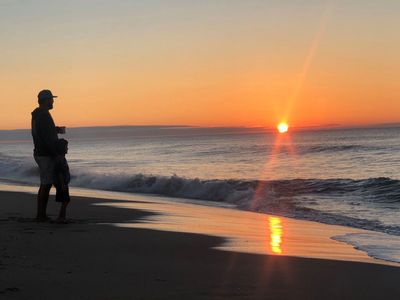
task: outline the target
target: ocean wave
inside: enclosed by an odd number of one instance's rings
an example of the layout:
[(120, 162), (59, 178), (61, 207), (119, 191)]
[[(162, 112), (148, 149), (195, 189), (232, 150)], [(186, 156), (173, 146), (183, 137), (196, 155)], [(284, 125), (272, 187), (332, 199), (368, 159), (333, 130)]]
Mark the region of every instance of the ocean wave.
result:
[(312, 153), (319, 152), (331, 152), (350, 151), (357, 151), (368, 150), (372, 150), (371, 147), (367, 147), (360, 145), (312, 145), (314, 146), (309, 146), (304, 149), (304, 152)]
[(350, 244), (355, 248), (366, 252), (370, 256), (379, 259), (400, 263), (400, 237), (396, 237), (383, 233), (376, 233), (351, 233), (339, 236), (332, 237), (332, 239)]
[(36, 182), (35, 178), (37, 178), (39, 174), (38, 168), (33, 161), (33, 159), (29, 160), (22, 158), (16, 158), (7, 156), (0, 154), (0, 177), (8, 179), (19, 179), (25, 181), (32, 182)]
[(384, 147), (368, 145), (351, 144), (337, 145), (338, 144), (330, 145), (325, 144), (303, 145), (301, 144), (296, 146), (296, 154), (307, 154), (330, 153), (338, 153), (342, 152), (359, 153), (367, 153), (373, 151), (383, 151), (388, 150)]
[[(156, 194), (171, 197), (223, 202), (236, 205), (240, 209), (268, 213), (332, 224), (337, 224), (378, 231), (400, 235), (400, 227), (386, 222), (378, 218), (363, 218), (359, 215), (351, 213), (352, 207), (358, 206), (366, 211), (378, 208), (392, 214), (400, 208), (400, 181), (391, 178), (347, 179), (309, 179), (275, 180), (266, 181), (260, 180), (214, 179), (207, 180), (181, 177), (177, 175), (163, 176), (141, 174), (88, 172), (87, 168), (74, 166), (72, 169), (71, 186), (105, 190), (136, 193)], [(38, 169), (31, 159), (24, 160), (0, 155), (0, 178), (18, 180), (29, 183), (38, 183)], [(321, 199), (330, 203), (332, 208), (338, 204), (341, 208), (333, 212), (320, 209), (320, 203)], [(343, 208), (344, 202), (348, 206)], [(367, 205), (374, 205), (372, 209)]]
[(268, 181), (260, 180), (214, 179), (207, 180), (186, 178), (177, 175), (167, 176), (160, 176), (140, 174), (101, 174), (78, 171), (72, 175), (72, 184), (77, 186), (128, 192), (158, 194), (173, 197), (208, 200), (220, 202), (227, 202), (237, 204), (247, 203), (251, 200), (276, 200), (311, 195), (319, 196), (321, 195), (335, 197), (345, 196), (354, 200), (357, 196), (362, 201), (377, 203), (400, 203), (400, 181), (384, 177), (355, 180), (351, 179), (307, 179), (273, 180)]
[[(312, 154), (327, 153), (331, 154), (344, 152), (359, 153), (374, 151), (383, 151), (387, 148), (376, 146), (370, 146), (354, 144), (338, 145), (314, 144), (311, 145), (299, 144), (292, 148), (281, 147), (277, 153), (292, 155), (294, 154), (299, 155)], [(275, 148), (275, 144), (252, 144), (247, 146), (239, 145), (231, 146), (227, 147), (226, 145), (222, 147), (220, 146), (210, 146), (210, 148), (206, 150), (199, 150), (195, 152), (195, 156), (209, 156), (230, 155), (253, 154), (253, 155), (270, 153), (276, 150)], [(163, 150), (163, 153), (170, 153), (177, 150), (172, 148)]]
[[(303, 155), (312, 154), (316, 155), (321, 154), (333, 155), (339, 153), (350, 153), (354, 154), (359, 153), (366, 153), (379, 151), (383, 151), (388, 150), (383, 147), (375, 146), (370, 146), (353, 144), (339, 145), (314, 144), (311, 145), (299, 144), (292, 148), (283, 147), (279, 149), (279, 153), (284, 153), (290, 155)], [(265, 152), (269, 152), (272, 150), (270, 149), (258, 147), (257, 151), (259, 153), (263, 151)]]
[[(400, 207), (400, 181), (387, 178), (372, 178), (363, 180), (343, 179), (305, 179), (265, 181), (251, 180), (210, 180), (190, 179), (177, 176), (154, 176), (141, 174), (131, 175), (126, 174), (114, 175), (99, 174), (95, 175), (82, 172), (73, 176), (73, 182), (76, 186), (125, 192), (155, 194), (171, 197), (213, 201), (234, 204), (238, 209), (254, 211), (262, 213), (270, 213), (299, 219), (315, 221), (323, 223), (348, 226), (358, 228), (383, 232), (400, 236), (400, 227), (392, 224), (387, 224), (378, 218), (363, 218), (356, 213), (352, 215), (352, 207), (358, 205), (365, 211), (375, 212), (375, 210), (367, 207), (366, 203), (384, 206), (389, 213), (394, 214)], [(341, 204), (341, 209), (334, 212), (320, 210), (318, 203), (321, 198), (328, 199), (333, 207), (336, 203)], [(347, 208), (343, 208), (343, 202), (348, 202)], [(316, 205), (308, 205), (314, 201)]]

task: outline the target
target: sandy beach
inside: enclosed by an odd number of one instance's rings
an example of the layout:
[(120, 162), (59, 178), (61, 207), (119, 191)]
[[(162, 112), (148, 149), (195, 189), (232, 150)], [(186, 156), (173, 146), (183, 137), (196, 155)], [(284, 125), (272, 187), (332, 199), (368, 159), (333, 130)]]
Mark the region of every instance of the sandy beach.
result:
[(218, 299), (331, 300), (400, 300), (400, 86), (397, 78), (400, 67), (400, 1), (339, 1), (247, 0), (211, 1), (100, 1), (2, 0), (0, 4), (1, 68), (0, 169), (0, 300), (85, 300)]
[[(146, 229), (128, 225), (142, 219), (139, 224), (151, 223), (150, 219), (163, 215), (141, 209), (123, 208), (133, 201), (74, 197), (70, 212), (72, 219), (71, 224), (37, 223), (32, 219), (35, 209), (35, 196), (28, 193), (9, 192), (3, 191), (0, 195), (1, 216), (0, 239), (0, 298), (9, 299), (297, 299), (400, 299), (400, 287), (398, 283), (400, 268), (383, 264), (273, 255), (244, 253), (215, 249), (228, 247), (225, 239), (210, 235), (179, 232)], [(55, 216), (58, 206), (50, 199), (49, 214)], [(353, 250), (350, 246), (345, 246), (350, 257)], [(298, 237), (297, 245), (307, 245)], [(146, 201), (137, 200), (136, 205), (144, 205)], [(111, 224), (127, 224), (123, 228)], [(110, 207), (110, 203), (122, 207)], [(361, 254), (360, 259), (369, 260)], [(163, 199), (159, 206), (166, 205)]]

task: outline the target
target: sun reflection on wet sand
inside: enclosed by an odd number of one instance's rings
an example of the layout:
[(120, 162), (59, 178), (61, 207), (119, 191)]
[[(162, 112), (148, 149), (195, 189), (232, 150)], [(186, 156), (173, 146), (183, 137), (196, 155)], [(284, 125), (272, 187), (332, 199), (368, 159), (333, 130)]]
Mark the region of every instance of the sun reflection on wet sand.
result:
[[(114, 226), (202, 234), (226, 238), (224, 242), (212, 248), (220, 250), (245, 253), (279, 255), (364, 262), (397, 266), (400, 264), (371, 258), (364, 252), (355, 249), (350, 245), (330, 239), (334, 236), (344, 235), (350, 233), (368, 233), (368, 231), (340, 226), (329, 225), (306, 221), (292, 219), (278, 216), (238, 210), (228, 206), (224, 207), (197, 205), (188, 199), (179, 202), (175, 199), (150, 195), (143, 195), (72, 188), (71, 195), (112, 200), (108, 202), (101, 201), (95, 205), (107, 206), (152, 212), (153, 214), (134, 222), (120, 223), (112, 223)], [(19, 186), (0, 184), (0, 190), (20, 192), (37, 193), (37, 187)]]
[[(190, 203), (177, 203), (164, 197), (134, 195), (135, 201), (131, 202), (103, 203), (96, 204), (124, 208), (141, 209), (156, 213), (133, 223), (113, 224), (122, 227), (138, 228), (202, 234), (226, 238), (225, 242), (213, 248), (220, 250), (247, 253), (292, 256), (357, 261), (388, 264), (387, 262), (376, 260), (368, 257), (366, 253), (356, 250), (350, 245), (334, 241), (329, 237), (346, 234), (350, 229), (346, 227), (327, 225), (313, 222), (290, 219), (273, 215), (269, 215), (220, 207), (213, 207), (198, 205)], [(365, 232), (361, 230), (351, 229), (352, 232)]]
[(271, 217), (273, 216), (269, 217), (268, 218), (269, 227), (270, 235), (270, 243), (271, 251), (275, 254), (282, 254), (282, 244), (283, 228), (281, 218), (277, 217)]
[[(220, 207), (199, 205), (188, 199), (179, 202), (175, 199), (151, 195), (143, 195), (74, 188), (70, 191), (73, 196), (79, 196), (104, 199), (111, 199), (110, 203), (101, 201), (95, 205), (114, 207), (152, 212), (153, 214), (133, 222), (119, 223), (112, 223), (114, 226), (201, 234), (226, 238), (224, 242), (212, 248), (224, 251), (231, 251), (245, 253), (293, 256), (364, 262), (399, 266), (399, 264), (378, 260), (368, 257), (366, 253), (356, 250), (350, 245), (333, 240), (329, 237), (347, 234), (349, 230), (353, 233), (362, 233), (367, 231), (339, 226), (328, 225), (312, 222), (292, 219), (271, 215), (233, 209), (233, 206)], [(0, 184), (0, 190), (33, 193), (37, 193), (37, 187), (16, 186)]]

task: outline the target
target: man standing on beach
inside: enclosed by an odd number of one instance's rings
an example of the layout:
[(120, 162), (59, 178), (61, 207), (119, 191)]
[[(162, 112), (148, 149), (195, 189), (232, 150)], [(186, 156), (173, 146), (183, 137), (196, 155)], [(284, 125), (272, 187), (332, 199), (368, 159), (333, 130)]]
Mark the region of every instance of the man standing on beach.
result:
[(57, 151), (57, 145), (58, 137), (57, 133), (61, 133), (61, 128), (56, 127), (51, 115), (49, 112), (53, 107), (54, 99), (58, 96), (54, 96), (50, 90), (41, 90), (38, 95), (38, 99), (39, 107), (35, 109), (32, 113), (31, 131), (34, 144), (34, 158), (40, 169), (40, 186), (37, 198), (37, 221), (46, 221), (49, 219), (46, 214), (47, 204), (50, 190), (55, 180), (55, 170), (57, 159), (61, 159)]

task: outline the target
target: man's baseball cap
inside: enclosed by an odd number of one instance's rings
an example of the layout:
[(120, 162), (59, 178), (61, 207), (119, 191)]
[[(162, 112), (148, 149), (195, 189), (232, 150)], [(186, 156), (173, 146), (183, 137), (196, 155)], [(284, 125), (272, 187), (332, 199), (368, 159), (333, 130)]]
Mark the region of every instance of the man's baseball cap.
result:
[(50, 90), (41, 90), (38, 95), (38, 99), (41, 100), (57, 98), (57, 96), (54, 96)]

